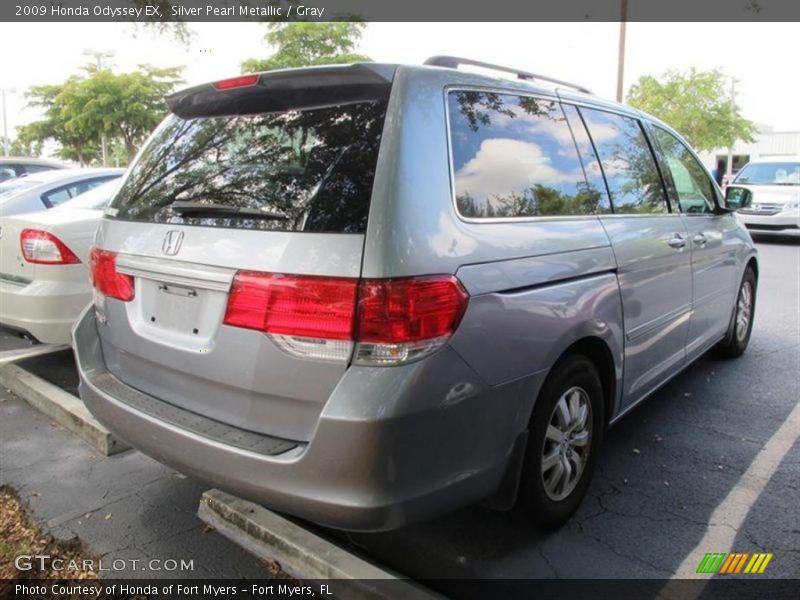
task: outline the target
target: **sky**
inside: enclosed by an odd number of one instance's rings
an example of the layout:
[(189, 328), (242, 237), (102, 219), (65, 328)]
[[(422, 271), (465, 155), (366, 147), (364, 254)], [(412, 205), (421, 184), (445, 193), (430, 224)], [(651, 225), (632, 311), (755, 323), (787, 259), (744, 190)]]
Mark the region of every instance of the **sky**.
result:
[[(185, 65), (184, 78), (188, 86), (239, 74), (242, 59), (268, 56), (272, 52), (263, 39), (264, 25), (252, 23), (190, 23), (194, 36), (189, 48), (138, 25), (113, 23), (0, 23), (0, 87), (6, 91), (8, 130), (11, 138), (15, 127), (37, 118), (37, 111), (25, 108), (24, 91), (31, 85), (62, 82), (89, 60), (83, 53), (87, 49), (114, 52), (113, 66), (121, 71), (134, 69), (139, 62), (162, 66)], [(746, 118), (781, 131), (800, 131), (800, 23), (628, 23), (627, 30), (625, 89), (643, 74), (658, 75), (669, 69), (685, 70), (693, 66), (701, 70), (719, 68), (736, 79), (737, 101)], [(603, 98), (615, 98), (619, 23), (369, 23), (357, 51), (381, 62), (421, 63), (430, 56), (444, 54), (468, 57), (539, 73), (584, 85)]]

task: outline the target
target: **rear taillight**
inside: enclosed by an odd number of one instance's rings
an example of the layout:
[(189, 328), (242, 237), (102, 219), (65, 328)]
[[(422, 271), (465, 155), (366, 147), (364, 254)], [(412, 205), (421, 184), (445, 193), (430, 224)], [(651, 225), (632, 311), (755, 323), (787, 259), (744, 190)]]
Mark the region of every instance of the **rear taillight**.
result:
[(116, 253), (94, 247), (90, 250), (89, 261), (90, 281), (96, 290), (105, 296), (127, 302), (134, 298), (134, 280), (132, 276), (116, 272)]
[(373, 279), (363, 280), (360, 285), (358, 309), (357, 344), (354, 362), (367, 364), (395, 364), (405, 362), (428, 355), (442, 346), (454, 332), (466, 308), (468, 295), (458, 280), (452, 276), (422, 277), (398, 279)]
[(44, 231), (32, 229), (24, 229), (20, 235), (20, 242), (22, 254), (25, 260), (30, 263), (50, 265), (63, 265), (80, 263), (79, 259), (64, 243), (51, 233)]
[(358, 282), (351, 279), (286, 275), (243, 271), (237, 274), (232, 286), (224, 319), (225, 324), (264, 331), (282, 348), (291, 354), (311, 358), (331, 360), (348, 360), (352, 348), (353, 316)]
[(393, 365), (423, 357), (441, 347), (453, 333), (466, 307), (468, 295), (456, 278), (449, 276), (439, 276), (399, 279), (372, 279), (364, 280), (251, 272), (239, 272), (233, 282), (224, 320), (227, 325), (265, 331), (285, 352), (300, 357), (347, 362), (355, 349), (354, 363), (375, 365)]

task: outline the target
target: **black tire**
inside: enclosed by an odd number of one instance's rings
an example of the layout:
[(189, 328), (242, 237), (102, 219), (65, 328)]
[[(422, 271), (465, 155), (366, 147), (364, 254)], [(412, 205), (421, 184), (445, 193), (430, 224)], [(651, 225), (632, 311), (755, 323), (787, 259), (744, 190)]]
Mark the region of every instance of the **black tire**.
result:
[[(735, 358), (741, 356), (747, 348), (751, 335), (755, 313), (756, 303), (757, 280), (753, 270), (749, 265), (745, 270), (742, 280), (738, 289), (728, 330), (726, 336), (714, 349), (715, 354), (723, 358)], [(739, 324), (743, 308), (742, 304), (744, 291), (749, 285), (750, 305), (746, 326), (743, 330)]]
[[(596, 367), (589, 359), (581, 355), (571, 355), (562, 359), (551, 371), (539, 395), (532, 414), (519, 494), (516, 509), (542, 527), (552, 529), (562, 525), (578, 508), (589, 487), (595, 459), (602, 440), (605, 423), (603, 389)], [(564, 395), (576, 389), (585, 392), (585, 399), (578, 394), (580, 406), (589, 405), (588, 423), (584, 429), (588, 434), (588, 451), (583, 458), (582, 466), (572, 485), (552, 486), (558, 471), (559, 465), (544, 468), (545, 454), (550, 460), (557, 452), (563, 479), (564, 459), (575, 469), (579, 448), (563, 437), (561, 442), (552, 441), (554, 436), (546, 437), (552, 420), (556, 431), (565, 436), (556, 411), (557, 406)], [(573, 427), (577, 427), (581, 417), (573, 420)]]

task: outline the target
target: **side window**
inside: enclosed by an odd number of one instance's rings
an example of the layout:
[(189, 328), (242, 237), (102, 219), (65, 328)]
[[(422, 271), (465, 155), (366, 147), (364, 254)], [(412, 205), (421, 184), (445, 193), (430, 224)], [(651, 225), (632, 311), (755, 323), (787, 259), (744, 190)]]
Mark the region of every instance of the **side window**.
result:
[(83, 193), (90, 190), (107, 181), (117, 176), (105, 177), (90, 179), (77, 182), (58, 188), (42, 194), (42, 201), (49, 207), (54, 207)]
[(599, 194), (601, 198), (598, 212), (605, 213), (611, 212), (609, 199), (601, 167), (593, 146), (577, 107), (569, 104), (561, 104), (571, 129), (584, 169), (585, 176), (588, 183), (588, 189), (595, 193)]
[(580, 110), (599, 157), (611, 197), (614, 212), (618, 214), (657, 214), (669, 212), (666, 196), (658, 169), (652, 152), (639, 122), (635, 119), (599, 110), (582, 108)]
[(4, 181), (18, 176), (13, 167), (9, 166), (0, 166), (0, 181)]
[(71, 190), (71, 186), (65, 186), (42, 194), (42, 199), (46, 206), (51, 207), (56, 206), (61, 203), (72, 198)]
[(673, 182), (681, 213), (693, 214), (697, 213), (704, 214), (712, 213), (714, 208), (714, 185), (699, 162), (685, 145), (673, 135), (660, 127), (651, 127), (652, 131), (660, 148)]
[(587, 183), (572, 133), (559, 103), (553, 100), (477, 91), (451, 91), (448, 98), (454, 181), (457, 211), (466, 218), (487, 218), (584, 215), (593, 214), (601, 210), (605, 195)]

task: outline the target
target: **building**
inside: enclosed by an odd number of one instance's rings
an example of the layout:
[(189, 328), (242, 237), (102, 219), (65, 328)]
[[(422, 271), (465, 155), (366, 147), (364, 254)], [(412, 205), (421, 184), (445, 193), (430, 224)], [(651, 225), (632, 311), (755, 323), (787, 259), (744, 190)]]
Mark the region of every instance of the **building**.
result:
[[(800, 156), (800, 131), (774, 131), (771, 127), (764, 125), (757, 125), (758, 131), (755, 136), (755, 141), (751, 143), (739, 141), (734, 145), (733, 150), (732, 172), (735, 173), (752, 159), (775, 157), (775, 158)], [(726, 173), (728, 153), (727, 147), (699, 153), (700, 158), (707, 167), (716, 177), (718, 182), (722, 182), (722, 176)]]

